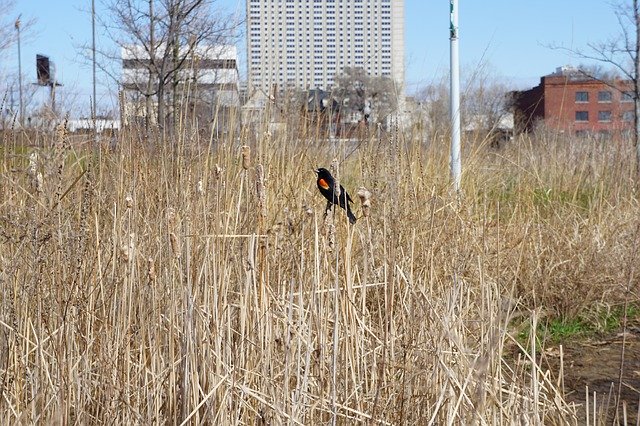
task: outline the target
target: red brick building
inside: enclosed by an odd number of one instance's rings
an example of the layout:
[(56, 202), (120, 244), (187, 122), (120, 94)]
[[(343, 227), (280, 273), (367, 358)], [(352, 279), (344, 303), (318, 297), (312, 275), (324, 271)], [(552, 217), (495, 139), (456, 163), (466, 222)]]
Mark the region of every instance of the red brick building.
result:
[(618, 135), (623, 131), (632, 129), (634, 121), (633, 83), (625, 80), (615, 80), (607, 83), (589, 77), (575, 68), (561, 67), (551, 74), (541, 77), (540, 85), (525, 91), (513, 92), (514, 122), (516, 131), (529, 131), (539, 122), (543, 120), (545, 125), (557, 130), (579, 135), (596, 134), (605, 137)]

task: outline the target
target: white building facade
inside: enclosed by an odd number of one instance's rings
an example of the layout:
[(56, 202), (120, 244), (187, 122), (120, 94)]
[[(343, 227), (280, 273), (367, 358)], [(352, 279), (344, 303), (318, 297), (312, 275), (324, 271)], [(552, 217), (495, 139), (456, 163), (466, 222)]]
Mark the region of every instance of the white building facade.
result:
[[(188, 55), (181, 53), (181, 57), (186, 57), (185, 63), (176, 76), (181, 96), (186, 94), (191, 99), (196, 99), (213, 107), (234, 107), (239, 106), (239, 78), (237, 48), (233, 45), (216, 45), (212, 46), (198, 46)], [(149, 55), (142, 46), (133, 45), (121, 47), (122, 69), (121, 82), (124, 94), (124, 103), (125, 116), (136, 116), (144, 114), (145, 103), (143, 94), (147, 90), (149, 68), (145, 63), (148, 59)], [(171, 81), (165, 87), (165, 96), (171, 96)], [(162, 45), (155, 53), (159, 56), (164, 54)], [(156, 84), (153, 78), (151, 84)]]
[(260, 89), (267, 92), (286, 88), (331, 90), (334, 83), (334, 77), (346, 68), (363, 68), (370, 76), (384, 76), (394, 79), (399, 94), (403, 92), (404, 80), (404, 0), (247, 0), (247, 55), (249, 90)]

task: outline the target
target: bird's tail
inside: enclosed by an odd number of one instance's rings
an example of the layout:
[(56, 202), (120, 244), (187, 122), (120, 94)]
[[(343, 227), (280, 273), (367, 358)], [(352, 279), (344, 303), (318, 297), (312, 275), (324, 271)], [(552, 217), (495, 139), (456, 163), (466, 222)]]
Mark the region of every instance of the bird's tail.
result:
[(352, 212), (348, 204), (347, 203), (347, 208), (346, 210), (349, 221), (352, 225), (356, 223), (356, 219), (357, 220), (355, 216)]

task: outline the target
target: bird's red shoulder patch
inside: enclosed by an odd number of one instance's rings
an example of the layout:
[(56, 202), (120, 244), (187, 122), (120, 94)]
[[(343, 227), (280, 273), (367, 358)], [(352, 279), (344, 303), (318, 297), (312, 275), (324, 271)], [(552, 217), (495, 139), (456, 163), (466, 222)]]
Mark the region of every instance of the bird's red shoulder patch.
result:
[(318, 184), (321, 188), (325, 189), (329, 189), (330, 187), (326, 180), (325, 180), (321, 178), (319, 179), (318, 180)]

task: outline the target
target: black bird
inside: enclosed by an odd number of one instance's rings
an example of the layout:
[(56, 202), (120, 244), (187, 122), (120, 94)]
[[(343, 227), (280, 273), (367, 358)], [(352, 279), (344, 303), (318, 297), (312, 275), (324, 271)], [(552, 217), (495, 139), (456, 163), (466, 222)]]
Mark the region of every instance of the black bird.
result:
[(342, 208), (346, 210), (350, 223), (355, 225), (356, 221), (356, 218), (352, 212), (349, 203), (353, 202), (346, 190), (340, 184), (340, 196), (338, 197), (335, 190), (335, 180), (329, 171), (324, 168), (319, 168), (315, 171), (318, 176), (317, 181), (317, 185), (320, 192), (328, 201), (326, 210), (328, 211), (332, 206), (333, 204), (337, 204)]

